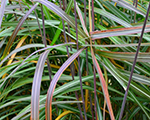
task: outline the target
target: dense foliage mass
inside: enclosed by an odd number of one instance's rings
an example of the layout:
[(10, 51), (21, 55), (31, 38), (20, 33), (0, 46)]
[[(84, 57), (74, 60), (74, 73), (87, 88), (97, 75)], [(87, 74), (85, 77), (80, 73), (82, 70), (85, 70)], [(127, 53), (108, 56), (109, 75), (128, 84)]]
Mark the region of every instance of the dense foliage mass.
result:
[(75, 120), (79, 119), (92, 120), (110, 120), (146, 120), (150, 119), (150, 52), (150, 36), (148, 32), (150, 32), (149, 13), (150, 6), (148, 0), (63, 0), (1, 0), (0, 13), (0, 99), (0, 120), (7, 120), (11, 119), (16, 120), (24, 119), (41, 120)]

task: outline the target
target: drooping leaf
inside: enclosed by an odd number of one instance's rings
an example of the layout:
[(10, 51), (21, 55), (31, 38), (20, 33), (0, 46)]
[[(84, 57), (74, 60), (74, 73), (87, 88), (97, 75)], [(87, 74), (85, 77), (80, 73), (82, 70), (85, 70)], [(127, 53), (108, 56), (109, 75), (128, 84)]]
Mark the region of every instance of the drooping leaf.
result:
[[(66, 13), (56, 5), (53, 3), (46, 0), (32, 0), (38, 2), (39, 2), (44, 5), (48, 7), (50, 9), (55, 13), (58, 15), (64, 20), (71, 26), (75, 29), (76, 28), (75, 23), (75, 21)], [(87, 37), (84, 31), (78, 26), (78, 31), (80, 35), (84, 38), (86, 38)]]
[(24, 14), (24, 16), (20, 21), (15, 29), (12, 34), (6, 47), (3, 54), (3, 58), (6, 57), (7, 53), (9, 53), (9, 51), (14, 40), (17, 35), (17, 34), (20, 29), (20, 28), (24, 22), (27, 18), (30, 13), (37, 7), (38, 3), (34, 5), (26, 14), (25, 16)]
[(59, 79), (64, 70), (75, 60), (84, 49), (83, 47), (82, 49), (81, 49), (75, 53), (70, 57), (68, 59), (61, 67), (57, 72), (54, 77), (51, 83), (47, 93), (46, 106), (46, 112), (45, 110), (46, 114), (46, 118), (47, 120), (51, 120), (52, 118), (52, 105), (51, 107), (52, 101), (53, 93), (55, 89), (57, 82)]
[(69, 111), (65, 111), (56, 118), (55, 120), (58, 120), (64, 116), (68, 114), (72, 113), (74, 112), (67, 110)]
[(46, 50), (45, 52), (41, 54), (37, 64), (36, 67), (36, 69), (34, 75), (33, 83), (32, 88), (31, 103), (31, 119), (34, 120), (38, 120), (39, 118), (39, 99), (40, 93), (41, 81), (44, 67), (45, 61), (50, 51), (51, 50)]
[[(41, 51), (48, 50), (46, 49), (50, 48), (48, 49), (58, 47), (59, 46), (66, 45), (69, 43), (65, 44), (61, 44), (47, 47), (44, 48), (36, 51), (31, 54), (25, 59), (24, 59), (22, 63), (13, 70), (3, 81), (0, 86), (0, 88), (3, 86), (7, 79), (19, 69), (22, 65), (26, 63), (25, 61), (30, 57), (37, 53)], [(4, 60), (3, 58), (3, 60), (0, 64), (1, 65), (8, 57)], [(13, 54), (16, 52), (11, 53)], [(11, 56), (10, 53), (9, 56)], [(22, 47), (18, 48), (19, 49)], [(16, 50), (17, 50), (17, 49), (16, 48)]]
[(40, 47), (44, 47), (46, 48), (41, 49), (37, 51), (34, 52), (34, 54), (33, 52), (31, 56), (37, 53), (38, 52), (43, 51), (48, 49), (53, 48), (64, 45), (72, 44), (76, 44), (72, 42), (70, 42), (66, 44), (61, 44), (53, 46), (50, 46), (46, 47), (44, 45), (42, 44), (33, 44), (25, 45), (21, 47), (14, 50), (1, 61), (0, 64), (1, 65), (12, 55), (16, 53), (29, 48)]

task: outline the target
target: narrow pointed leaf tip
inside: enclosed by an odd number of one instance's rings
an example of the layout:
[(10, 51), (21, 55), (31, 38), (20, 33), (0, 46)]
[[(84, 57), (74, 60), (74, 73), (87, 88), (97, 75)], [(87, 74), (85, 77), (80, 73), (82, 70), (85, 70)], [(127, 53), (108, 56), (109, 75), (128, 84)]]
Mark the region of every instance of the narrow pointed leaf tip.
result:
[(85, 23), (83, 19), (82, 14), (76, 2), (76, 6), (79, 17), (81, 21), (82, 26), (84, 30), (87, 35), (88, 37), (89, 35), (89, 34), (86, 28)]
[(69, 58), (68, 59), (61, 67), (57, 72), (54, 77), (51, 83), (47, 93), (46, 106), (46, 110), (45, 108), (46, 112), (45, 110), (46, 114), (46, 120), (52, 120), (52, 108), (51, 104), (52, 106), (52, 101), (53, 93), (55, 89), (57, 82), (59, 79), (61, 75), (68, 66), (76, 59), (85, 48), (85, 47), (79, 50), (75, 53)]

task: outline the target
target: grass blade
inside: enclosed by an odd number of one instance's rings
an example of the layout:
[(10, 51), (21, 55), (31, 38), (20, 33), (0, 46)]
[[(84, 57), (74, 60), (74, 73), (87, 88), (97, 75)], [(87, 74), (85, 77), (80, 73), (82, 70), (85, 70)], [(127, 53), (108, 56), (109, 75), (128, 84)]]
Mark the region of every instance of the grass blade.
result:
[(56, 118), (55, 120), (58, 120), (64, 116), (68, 114), (73, 113), (72, 111), (68, 110), (69, 111), (65, 111)]
[[(109, 58), (116, 60), (125, 61), (123, 60), (130, 61), (134, 61), (134, 58), (136, 53), (134, 52), (116, 52), (104, 51), (100, 51), (99, 54), (104, 57)], [(149, 62), (150, 60), (150, 53), (149, 52), (145, 52), (143, 53), (139, 53), (138, 57), (137, 58), (137, 62)]]
[[(51, 45), (52, 45), (56, 42), (60, 35), (61, 32), (58, 28), (56, 32), (56, 33), (52, 41)], [(66, 10), (67, 15), (70, 11), (73, 3), (73, 0), (70, 0), (68, 6), (67, 4), (68, 8), (67, 6)], [(59, 28), (63, 29), (61, 28), (63, 28), (62, 21), (61, 22), (59, 25)]]
[(47, 93), (46, 106), (46, 111), (45, 109), (46, 115), (46, 120), (52, 120), (52, 108), (51, 104), (52, 106), (52, 101), (53, 93), (55, 89), (57, 82), (59, 79), (64, 70), (75, 60), (84, 49), (85, 47), (81, 49), (75, 53), (69, 58), (68, 59), (61, 67), (57, 72), (54, 77), (51, 83)]
[(147, 12), (146, 17), (144, 21), (144, 23), (141, 34), (139, 41), (139, 42), (136, 53), (132, 68), (128, 83), (124, 97), (122, 105), (120, 114), (119, 119), (120, 120), (121, 120), (123, 113), (124, 109), (127, 96), (129, 88), (132, 78), (132, 77), (136, 63), (139, 51), (140, 47), (144, 32), (146, 26), (146, 22), (148, 18), (150, 9), (150, 1), (149, 4)]
[[(49, 8), (55, 13), (59, 16), (64, 20), (71, 26), (75, 29), (76, 28), (75, 23), (75, 21), (61, 9), (56, 5), (53, 3), (46, 0), (32, 0), (35, 1), (40, 2), (42, 4), (48, 7)], [(84, 38), (88, 37), (86, 35), (80, 27), (78, 25), (78, 30), (80, 35)]]
[(7, 37), (5, 37), (2, 41), (1, 39), (0, 46), (0, 50), (4, 44)]
[(139, 14), (140, 14), (145, 17), (145, 14), (141, 11), (137, 9), (137, 8), (132, 5), (131, 5), (126, 2), (122, 0), (117, 1), (119, 0), (111, 0), (115, 2), (116, 2), (124, 7), (129, 9)]
[[(109, 47), (107, 48), (112, 47), (121, 47), (119, 48), (124, 47), (137, 46), (139, 45), (136, 43), (132, 43), (130, 44), (122, 44), (108, 45), (91, 45), (94, 47)], [(141, 46), (150, 46), (150, 43), (141, 43)], [(89, 45), (82, 45), (85, 46), (91, 46)]]
[(110, 116), (112, 120), (116, 120), (115, 119), (112, 108), (110, 100), (108, 91), (106, 83), (101, 70), (97, 61), (95, 57), (96, 56), (92, 56), (94, 64), (95, 67), (99, 75), (99, 78), (102, 85), (102, 88), (104, 95), (106, 101)]
[[(16, 66), (18, 67), (14, 69), (3, 81), (3, 83), (1, 83), (0, 88), (1, 90), (1, 88), (9, 77), (13, 74), (24, 64), (25, 64), (25, 61), (30, 57), (37, 53), (48, 49), (53, 48), (64, 45), (67, 45), (65, 44), (58, 44), (60, 45), (49, 46), (45, 48), (41, 49), (38, 50), (29, 55), (26, 59), (24, 59), (22, 63), (18, 66)], [(8, 57), (8, 56), (0, 63), (0, 66)], [(10, 56), (15, 53), (17, 52), (13, 52), (10, 54), (9, 55)], [(22, 47), (19, 48), (15, 50), (15, 51), (22, 48)], [(30, 46), (31, 48), (31, 45), (29, 45)], [(69, 44), (69, 43), (68, 42), (68, 44)], [(26, 44), (26, 46), (27, 46), (27, 45)], [(23, 47), (24, 47), (24, 46), (23, 45)], [(33, 47), (34, 46), (32, 46), (32, 47)]]
[[(92, 38), (92, 40), (103, 38), (117, 36), (129, 35), (139, 33), (141, 33), (142, 29), (142, 26), (138, 26), (140, 27), (131, 27), (125, 28), (113, 29), (109, 30), (95, 31), (90, 33)], [(150, 32), (150, 25), (146, 25), (146, 27), (144, 33), (149, 32)]]
[(81, 21), (81, 23), (85, 33), (86, 33), (87, 36), (89, 36), (89, 34), (86, 28), (85, 23), (83, 19), (82, 14), (76, 2), (76, 6), (79, 17)]
[(1, 25), (4, 14), (5, 8), (7, 1), (8, 0), (3, 0), (1, 1), (0, 12), (0, 28), (1, 30)]
[[(81, 96), (83, 103), (83, 107), (85, 120), (87, 120), (87, 118), (85, 106), (85, 102), (83, 92), (82, 82), (82, 78), (80, 66), (80, 59), (78, 55), (77, 59), (78, 63), (78, 72), (80, 80)], [(74, 9), (75, 19), (75, 23), (76, 37), (77, 51), (79, 50), (79, 46), (78, 33), (77, 23), (77, 19), (76, 6), (76, 0), (74, 0)]]
[(15, 29), (12, 34), (5, 49), (3, 54), (3, 58), (6, 57), (6, 56), (9, 51), (14, 40), (17, 35), (17, 34), (20, 29), (20, 28), (31, 12), (37, 7), (38, 3), (34, 5), (24, 16), (20, 21)]
[(31, 120), (38, 120), (39, 118), (39, 103), (40, 89), (42, 76), (45, 63), (45, 61), (50, 51), (51, 50), (46, 50), (45, 52), (41, 54), (37, 64), (36, 67), (36, 69), (34, 75), (33, 83), (32, 88), (31, 103)]

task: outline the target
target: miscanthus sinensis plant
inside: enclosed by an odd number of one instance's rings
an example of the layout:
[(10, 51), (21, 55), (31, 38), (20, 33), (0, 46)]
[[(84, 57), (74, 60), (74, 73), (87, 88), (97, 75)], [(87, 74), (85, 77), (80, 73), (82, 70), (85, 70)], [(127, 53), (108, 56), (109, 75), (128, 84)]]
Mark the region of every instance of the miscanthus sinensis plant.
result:
[(25, 119), (40, 120), (75, 120), (79, 119), (84, 120), (125, 120), (146, 120), (150, 119), (150, 77), (150, 38), (149, 31), (150, 33), (149, 12), (150, 6), (148, 0), (62, 0), (0, 0), (0, 15), (0, 99), (0, 120), (10, 119), (15, 120)]

